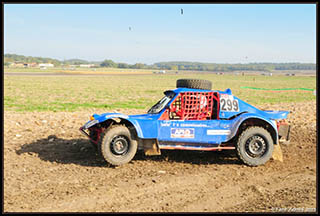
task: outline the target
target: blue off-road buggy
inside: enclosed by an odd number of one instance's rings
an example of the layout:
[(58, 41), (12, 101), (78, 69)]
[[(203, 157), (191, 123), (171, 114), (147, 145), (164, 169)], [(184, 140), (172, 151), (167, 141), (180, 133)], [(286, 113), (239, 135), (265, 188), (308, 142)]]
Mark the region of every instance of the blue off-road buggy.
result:
[(238, 158), (246, 164), (252, 166), (256, 166), (264, 164), (271, 158), (275, 145), (279, 145), (279, 139), (289, 140), (290, 127), (285, 121), (289, 111), (266, 111), (260, 110), (232, 95), (230, 88), (224, 91), (211, 91), (212, 83), (206, 80), (192, 79), (178, 79), (177, 88), (173, 90), (164, 91), (165, 96), (148, 110), (147, 114), (135, 115), (127, 115), (116, 113), (93, 114), (90, 119), (80, 130), (86, 135), (108, 163), (116, 166), (128, 163), (134, 156), (138, 149), (143, 149), (146, 155), (161, 155), (161, 149), (176, 149), (210, 151), (230, 149), (235, 150)]

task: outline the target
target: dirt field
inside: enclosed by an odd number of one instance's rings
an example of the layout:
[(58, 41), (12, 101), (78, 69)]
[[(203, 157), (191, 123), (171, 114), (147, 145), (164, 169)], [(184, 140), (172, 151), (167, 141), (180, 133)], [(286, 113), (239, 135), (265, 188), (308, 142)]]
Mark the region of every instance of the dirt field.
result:
[[(139, 152), (131, 163), (117, 168), (108, 167), (104, 161), (98, 157), (88, 141), (78, 130), (89, 118), (89, 114), (111, 111), (115, 110), (94, 110), (74, 112), (28, 112), (24, 113), (12, 111), (4, 111), (4, 212), (248, 212), (279, 212), (316, 211), (316, 102), (293, 103), (258, 107), (266, 109), (292, 110), (288, 120), (292, 126), (291, 133), (291, 144), (282, 146), (284, 157), (284, 162), (270, 160), (265, 166), (249, 167), (240, 163), (232, 151), (221, 152), (163, 151), (161, 156), (145, 156)], [(134, 110), (116, 110), (128, 114), (134, 114), (142, 111)]]

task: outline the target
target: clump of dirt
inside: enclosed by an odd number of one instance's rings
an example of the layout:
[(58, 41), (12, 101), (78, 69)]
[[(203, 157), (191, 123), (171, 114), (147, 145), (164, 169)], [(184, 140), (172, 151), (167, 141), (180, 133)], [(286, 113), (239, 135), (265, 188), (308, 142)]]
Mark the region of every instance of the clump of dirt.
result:
[(267, 110), (291, 110), (288, 120), (291, 125), (291, 144), (281, 146), (284, 156), (284, 162), (270, 160), (265, 165), (257, 167), (251, 167), (244, 165), (238, 160), (233, 151), (217, 152), (177, 151), (163, 151), (161, 156), (144, 156), (143, 152), (139, 152), (131, 162), (120, 167), (109, 167), (93, 148), (86, 137), (81, 134), (78, 130), (89, 118), (92, 113), (113, 112), (120, 112), (128, 114), (139, 114), (142, 110), (93, 110), (74, 112), (29, 112), (23, 113), (11, 111), (4, 111), (4, 212), (190, 212), (246, 212), (315, 211), (316, 205), (316, 102), (290, 103), (258, 107)]

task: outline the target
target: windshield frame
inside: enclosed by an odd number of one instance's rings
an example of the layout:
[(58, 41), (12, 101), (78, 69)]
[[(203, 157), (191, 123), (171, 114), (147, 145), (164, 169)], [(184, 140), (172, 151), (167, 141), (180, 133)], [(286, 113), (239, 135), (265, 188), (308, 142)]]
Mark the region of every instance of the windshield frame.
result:
[(164, 94), (166, 95), (155, 104), (146, 112), (149, 114), (157, 114), (161, 112), (172, 100), (176, 94), (172, 91), (165, 91)]

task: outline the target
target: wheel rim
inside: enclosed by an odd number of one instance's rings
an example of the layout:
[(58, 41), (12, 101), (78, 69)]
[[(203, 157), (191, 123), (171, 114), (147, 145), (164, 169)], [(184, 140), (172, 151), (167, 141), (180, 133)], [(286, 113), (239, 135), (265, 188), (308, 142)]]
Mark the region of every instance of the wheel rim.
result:
[(110, 147), (112, 153), (116, 155), (123, 155), (127, 153), (129, 149), (129, 143), (128, 139), (124, 136), (117, 136), (112, 139)]
[(253, 136), (252, 136), (246, 141), (245, 148), (246, 152), (249, 156), (253, 158), (257, 158), (262, 156), (266, 153), (267, 149), (267, 144), (265, 140), (261, 136), (255, 135)]

